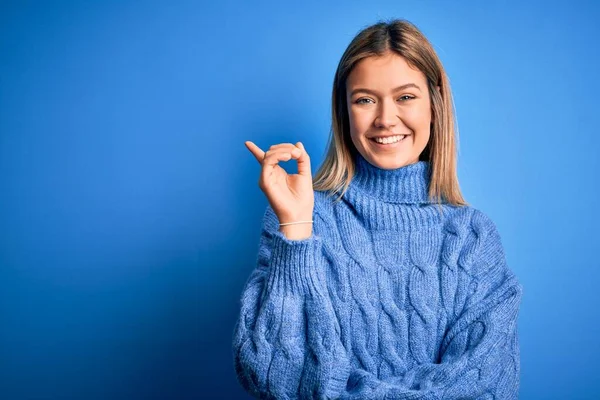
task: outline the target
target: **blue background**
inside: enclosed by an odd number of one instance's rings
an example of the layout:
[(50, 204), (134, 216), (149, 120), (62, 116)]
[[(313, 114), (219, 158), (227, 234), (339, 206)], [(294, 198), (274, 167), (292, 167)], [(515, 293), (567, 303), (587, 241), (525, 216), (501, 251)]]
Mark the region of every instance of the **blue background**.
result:
[(519, 322), (522, 367), (521, 399), (599, 398), (597, 361), (600, 356), (600, 291), (598, 187), (598, 117), (600, 12), (592, 2), (445, 2), (396, 0), (384, 2), (209, 2), (2, 2), (0, 8), (0, 399), (148, 399), (248, 398), (235, 379), (230, 346), (242, 288), (255, 263), (262, 214), (268, 201), (258, 187), (259, 165), (243, 143), (250, 139), (264, 149), (275, 143), (302, 141), (311, 155), (313, 173), (322, 161), (330, 123), (330, 96), (334, 70), (346, 46), (360, 29), (383, 18), (409, 18), (432, 42), (450, 76), (459, 124), (459, 178), (466, 200), (492, 217), (501, 232), (509, 263), (525, 287)]

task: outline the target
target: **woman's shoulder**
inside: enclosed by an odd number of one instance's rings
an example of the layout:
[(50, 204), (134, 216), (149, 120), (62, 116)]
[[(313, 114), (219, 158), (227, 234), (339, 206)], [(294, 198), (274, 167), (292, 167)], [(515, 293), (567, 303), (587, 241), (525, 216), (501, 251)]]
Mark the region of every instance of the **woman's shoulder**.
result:
[(481, 209), (468, 205), (469, 206), (453, 207), (444, 225), (444, 233), (451, 237), (446, 239), (453, 244), (448, 247), (457, 249), (458, 264), (462, 265), (465, 270), (469, 270), (474, 275), (480, 275), (490, 268), (500, 266), (507, 268), (505, 248), (501, 234), (497, 224), (489, 214)]
[(461, 231), (470, 232), (481, 235), (487, 232), (497, 232), (497, 226), (489, 214), (480, 209), (470, 205), (463, 205), (461, 206), (449, 206), (445, 207), (447, 213), (446, 218), (444, 218), (446, 229), (458, 233)]
[(326, 191), (314, 190), (315, 212), (322, 218), (333, 218), (333, 210), (335, 206), (335, 201), (336, 195), (330, 192)]

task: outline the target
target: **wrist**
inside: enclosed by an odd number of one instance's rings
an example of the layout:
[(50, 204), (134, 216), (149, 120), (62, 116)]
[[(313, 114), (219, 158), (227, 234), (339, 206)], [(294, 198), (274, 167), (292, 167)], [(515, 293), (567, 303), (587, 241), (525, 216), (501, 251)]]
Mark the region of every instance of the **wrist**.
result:
[(313, 209), (309, 212), (303, 212), (293, 216), (283, 217), (280, 220), (279, 231), (283, 233), (288, 239), (296, 240), (300, 240), (308, 238), (312, 235), (312, 230), (314, 221), (313, 214)]
[(294, 240), (299, 240), (306, 239), (312, 236), (312, 231), (313, 223), (303, 223), (301, 224), (297, 224), (280, 226), (279, 231), (285, 235), (287, 239)]

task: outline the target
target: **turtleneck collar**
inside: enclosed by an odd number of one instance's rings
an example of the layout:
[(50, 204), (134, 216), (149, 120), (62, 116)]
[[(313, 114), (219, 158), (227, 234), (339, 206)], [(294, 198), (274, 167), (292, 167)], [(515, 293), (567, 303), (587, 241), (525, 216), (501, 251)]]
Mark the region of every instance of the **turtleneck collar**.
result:
[(429, 200), (428, 192), (430, 177), (430, 162), (426, 161), (421, 161), (398, 168), (390, 170), (382, 169), (371, 164), (357, 151), (354, 158), (355, 162), (355, 174), (350, 185), (364, 194), (370, 197), (389, 203), (420, 204), (433, 202)]

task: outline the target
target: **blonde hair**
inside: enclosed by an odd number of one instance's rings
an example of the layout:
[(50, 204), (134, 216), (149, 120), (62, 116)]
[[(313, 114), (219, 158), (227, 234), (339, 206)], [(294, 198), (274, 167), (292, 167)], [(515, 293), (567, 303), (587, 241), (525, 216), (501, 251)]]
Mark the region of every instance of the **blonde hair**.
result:
[(382, 56), (390, 52), (400, 55), (413, 67), (421, 71), (426, 76), (431, 100), (432, 114), (431, 135), (427, 145), (419, 157), (419, 161), (424, 160), (430, 162), (431, 177), (428, 195), (431, 200), (439, 205), (442, 201), (455, 205), (469, 205), (462, 196), (458, 181), (456, 165), (457, 157), (457, 141), (455, 137), (455, 122), (453, 101), (448, 78), (438, 57), (430, 43), (413, 23), (401, 19), (394, 19), (387, 22), (381, 21), (362, 30), (354, 37), (342, 56), (337, 68), (333, 83), (332, 100), (332, 124), (325, 159), (314, 176), (313, 189), (339, 194), (338, 202), (346, 191), (355, 172), (354, 157), (357, 151), (351, 140), (346, 95), (346, 79), (359, 60), (373, 56)]

